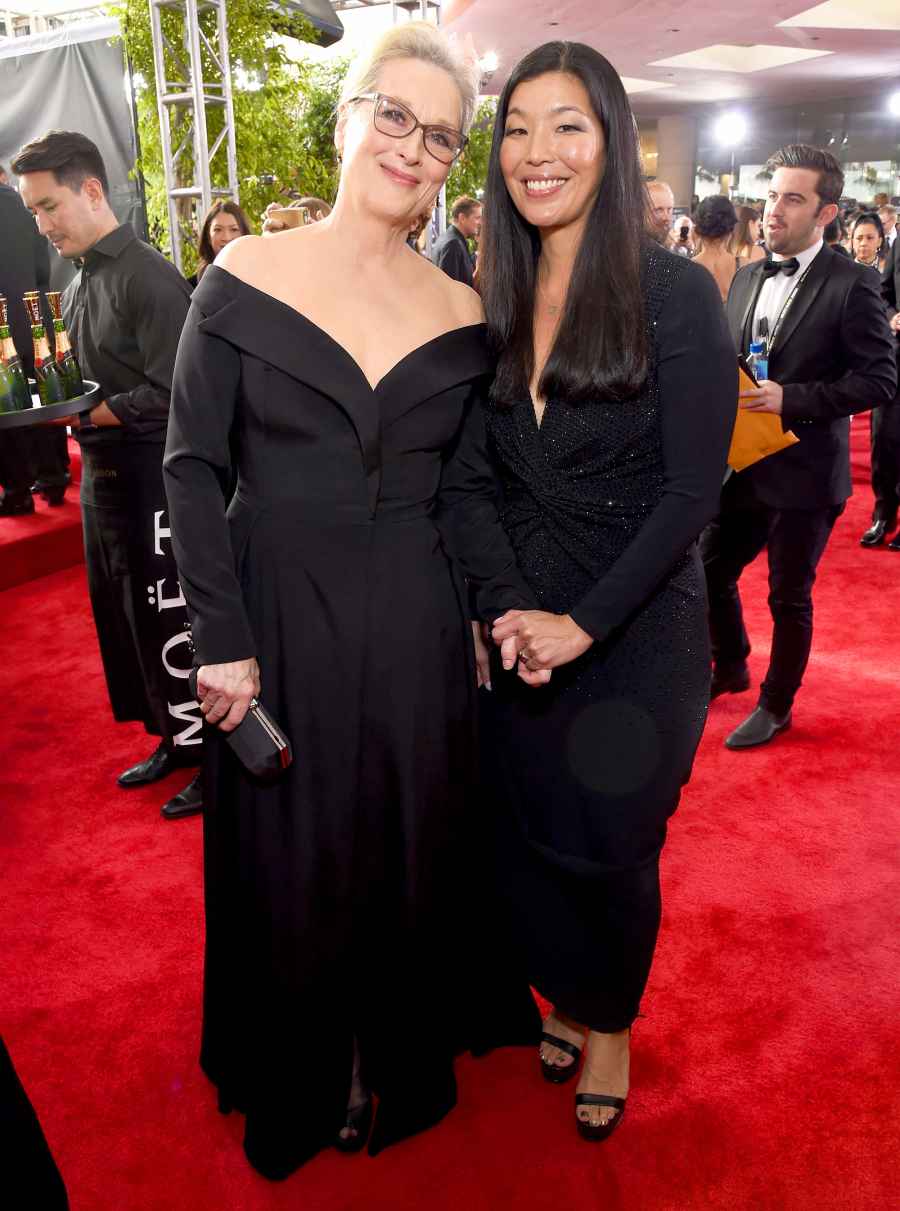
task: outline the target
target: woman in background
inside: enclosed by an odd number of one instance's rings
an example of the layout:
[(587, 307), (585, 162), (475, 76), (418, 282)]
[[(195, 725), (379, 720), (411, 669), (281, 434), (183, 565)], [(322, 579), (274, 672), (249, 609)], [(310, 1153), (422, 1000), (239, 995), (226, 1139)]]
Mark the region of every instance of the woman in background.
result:
[(704, 198), (697, 210), (695, 220), (695, 230), (701, 241), (701, 248), (693, 259), (711, 274), (715, 279), (723, 304), (727, 298), (731, 283), (737, 270), (741, 266), (739, 260), (730, 249), (731, 238), (738, 219), (734, 207), (729, 198), (721, 194)]
[(192, 286), (196, 287), (206, 270), (214, 261), (219, 252), (231, 241), (251, 233), (250, 224), (241, 207), (233, 201), (220, 199), (214, 202), (209, 209), (204, 219), (198, 244), (198, 264), (196, 273), (188, 279)]
[(877, 212), (862, 212), (855, 218), (851, 230), (851, 243), (854, 260), (881, 273), (883, 269), (883, 255), (885, 247), (885, 239), (883, 225)]
[(732, 240), (730, 250), (735, 257), (739, 268), (765, 258), (766, 253), (759, 243), (761, 228), (761, 219), (758, 211), (750, 206), (742, 205), (737, 210), (737, 224)]
[(621, 79), (607, 60), (585, 44), (554, 41), (532, 52), (515, 67), (499, 101), (488, 173), (483, 288), (486, 317), (499, 361), (486, 420), (502, 495), (501, 518), (538, 609), (512, 610), (493, 624), (494, 642), (516, 641), (521, 668), (553, 671), (551, 683), (527, 699), (515, 677), (496, 670), (484, 702), (486, 760), (501, 818), (497, 860), (515, 942), (530, 981), (552, 1005), (541, 1052), (542, 1071), (550, 1082), (575, 1077), (583, 1050), (585, 1059), (576, 1097), (576, 1128), (587, 1140), (602, 1140), (621, 1120), (629, 1085), (629, 1036), (649, 974), (660, 920), (659, 857), (704, 726), (709, 698), (710, 663), (705, 583), (695, 539), (716, 511), (737, 404), (737, 365), (718, 292), (708, 272), (648, 241), (642, 224), (648, 207), (635, 124)]

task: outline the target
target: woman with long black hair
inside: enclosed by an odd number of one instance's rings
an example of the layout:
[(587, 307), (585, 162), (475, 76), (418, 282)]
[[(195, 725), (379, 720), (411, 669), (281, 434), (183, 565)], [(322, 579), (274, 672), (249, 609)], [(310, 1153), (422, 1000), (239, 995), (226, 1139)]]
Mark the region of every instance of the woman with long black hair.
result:
[(643, 233), (646, 198), (634, 120), (620, 79), (606, 59), (584, 44), (557, 42), (539, 47), (516, 66), (499, 102), (486, 196), (483, 286), (488, 325), (499, 360), (486, 425), (502, 488), (502, 519), (539, 610), (511, 610), (492, 627), (495, 643), (515, 636), (520, 661), (528, 670), (553, 669), (552, 681), (537, 694), (497, 669), (486, 703), (486, 750), (500, 808), (500, 872), (529, 979), (553, 1005), (541, 1051), (542, 1072), (553, 1082), (574, 1076), (582, 1048), (587, 1053), (576, 1100), (577, 1129), (588, 1139), (604, 1139), (619, 1122), (628, 1090), (629, 1036), (650, 970), (660, 918), (658, 864), (669, 818), (688, 779), (707, 712), (710, 674), (704, 579), (694, 541), (716, 511), (737, 400), (737, 366), (717, 290), (708, 273), (648, 242)]

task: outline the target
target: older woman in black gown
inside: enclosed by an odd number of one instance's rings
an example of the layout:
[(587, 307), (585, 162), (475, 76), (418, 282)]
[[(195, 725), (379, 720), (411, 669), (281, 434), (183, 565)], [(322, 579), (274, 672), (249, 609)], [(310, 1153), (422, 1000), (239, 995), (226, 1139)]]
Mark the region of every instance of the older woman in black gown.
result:
[[(202, 1061), (223, 1105), (246, 1112), (245, 1151), (266, 1177), (284, 1177), (323, 1146), (365, 1144), (373, 1091), (379, 1099), (370, 1152), (435, 1123), (454, 1103), (453, 1052), (459, 1043), (537, 1040), (540, 1025), (525, 982), (505, 1005), (502, 988), (486, 987), (484, 998), (506, 1033), (481, 1022), (477, 1040), (467, 1029), (463, 998), (481, 978), (472, 960), (478, 934), (467, 924), (478, 903), (477, 822), (469, 819), (475, 707), (474, 663), (462, 573), (469, 579), (484, 618), (533, 602), (498, 521), (479, 405), (492, 370), (479, 299), (407, 248), (410, 222), (430, 208), (463, 141), (475, 102), (475, 84), (434, 27), (410, 23), (390, 32), (348, 81), (335, 137), (344, 164), (334, 212), (320, 222), (273, 237), (235, 240), (205, 274), (195, 293), (177, 359), (165, 468), (176, 557), (193, 624), (203, 714), (223, 732), (239, 724), (256, 692), (292, 739), (296, 762), (276, 786), (257, 786), (209, 731), (205, 829), (206, 948)], [(227, 514), (223, 494), (234, 459), (238, 484)]]
[(489, 172), (483, 276), (486, 317), (500, 355), (488, 418), (489, 440), (503, 486), (502, 518), (523, 574), (541, 605), (538, 610), (512, 611), (493, 626), (495, 640), (515, 639), (527, 669), (554, 669), (551, 685), (527, 698), (514, 677), (496, 675), (486, 706), (486, 753), (505, 814), (499, 849), (514, 927), (532, 983), (554, 1004), (542, 1047), (543, 1074), (553, 1081), (575, 1075), (587, 1032), (586, 1060), (578, 1087), (577, 1122), (585, 1138), (602, 1139), (620, 1122), (628, 1087), (629, 1034), (650, 971), (660, 916), (658, 864), (668, 822), (687, 780), (706, 717), (710, 674), (704, 580), (694, 541), (716, 510), (737, 403), (737, 368), (716, 287), (706, 272), (642, 239), (645, 194), (635, 128), (621, 81), (605, 59), (583, 44), (551, 43), (531, 53), (514, 70), (500, 100)]

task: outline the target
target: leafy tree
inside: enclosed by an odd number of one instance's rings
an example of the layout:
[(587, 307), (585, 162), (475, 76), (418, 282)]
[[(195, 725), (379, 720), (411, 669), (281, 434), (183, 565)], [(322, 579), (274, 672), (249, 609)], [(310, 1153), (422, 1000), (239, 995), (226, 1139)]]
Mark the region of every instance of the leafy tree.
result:
[(464, 193), (477, 198), (486, 185), (487, 170), (497, 104), (497, 98), (487, 98), (479, 104), (465, 150), (454, 165), (447, 182), (447, 193), (448, 205)]

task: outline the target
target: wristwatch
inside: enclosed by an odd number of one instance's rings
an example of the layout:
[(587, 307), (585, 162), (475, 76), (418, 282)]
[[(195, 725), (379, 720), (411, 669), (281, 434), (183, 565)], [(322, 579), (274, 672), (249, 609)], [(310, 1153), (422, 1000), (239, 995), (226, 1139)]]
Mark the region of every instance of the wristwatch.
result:
[(99, 427), (91, 421), (91, 413), (92, 409), (86, 409), (85, 411), (78, 413), (79, 423), (78, 432), (81, 434), (95, 432)]

